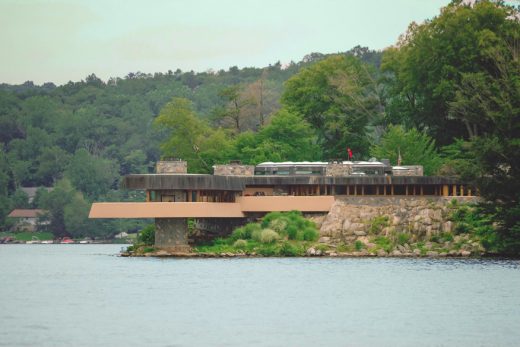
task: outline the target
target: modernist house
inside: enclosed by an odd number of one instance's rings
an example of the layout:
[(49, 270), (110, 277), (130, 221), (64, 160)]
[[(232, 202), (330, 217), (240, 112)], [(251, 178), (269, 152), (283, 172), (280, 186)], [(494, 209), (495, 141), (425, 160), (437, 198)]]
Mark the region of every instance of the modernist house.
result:
[(455, 178), (423, 176), (421, 166), (405, 166), (393, 167), (386, 161), (352, 162), (348, 161), (332, 162), (303, 162), (263, 163), (256, 166), (244, 165), (237, 163), (214, 166), (214, 174), (187, 174), (187, 162), (174, 160), (157, 162), (157, 174), (139, 174), (126, 176), (122, 183), (123, 188), (146, 190), (146, 202), (93, 203), (89, 218), (155, 218), (156, 226), (156, 246), (163, 248), (187, 249), (187, 218), (195, 218), (207, 225), (231, 226), (242, 223), (249, 218), (256, 218), (268, 212), (298, 210), (304, 212), (328, 212), (337, 196), (341, 195), (361, 197), (368, 196), (473, 196), (475, 189)]

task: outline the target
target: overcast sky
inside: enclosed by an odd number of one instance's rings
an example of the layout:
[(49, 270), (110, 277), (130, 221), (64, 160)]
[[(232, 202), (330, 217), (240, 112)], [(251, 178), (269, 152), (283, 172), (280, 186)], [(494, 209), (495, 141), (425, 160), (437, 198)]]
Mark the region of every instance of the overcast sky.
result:
[(254, 0), (148, 0), (144, 1), (76, 0), (0, 0), (0, 82), (16, 84), (31, 80), (39, 84), (49, 81), (59, 84), (83, 79), (92, 72), (104, 80), (112, 76), (124, 77), (130, 72), (164, 72), (175, 69), (200, 71), (226, 69), (233, 65), (262, 67), (279, 60), (283, 63), (297, 61), (310, 52), (332, 53), (347, 50), (359, 44), (374, 49), (382, 49), (395, 43), (411, 21), (421, 22), (438, 14), (441, 7), (448, 4), (449, 0)]

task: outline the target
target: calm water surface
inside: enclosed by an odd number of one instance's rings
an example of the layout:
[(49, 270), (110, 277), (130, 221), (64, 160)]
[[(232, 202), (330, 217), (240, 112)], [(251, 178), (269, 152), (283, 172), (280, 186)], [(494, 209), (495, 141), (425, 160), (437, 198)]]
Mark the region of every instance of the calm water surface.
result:
[(520, 264), (518, 260), (499, 261), (495, 260), (337, 259), (272, 258), (268, 259), (160, 259), (115, 257), (121, 247), (114, 245), (0, 245), (0, 346), (353, 346), (520, 346)]

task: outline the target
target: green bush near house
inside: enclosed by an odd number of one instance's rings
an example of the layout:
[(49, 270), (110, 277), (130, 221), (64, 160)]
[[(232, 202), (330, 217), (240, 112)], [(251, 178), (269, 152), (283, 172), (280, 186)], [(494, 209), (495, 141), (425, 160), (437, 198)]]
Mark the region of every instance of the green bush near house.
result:
[(266, 244), (271, 244), (275, 242), (279, 239), (280, 239), (280, 235), (275, 231), (271, 229), (265, 229), (261, 231), (260, 236), (260, 242)]
[(279, 255), (284, 256), (301, 256), (305, 254), (305, 248), (300, 245), (291, 243), (287, 241), (283, 242), (279, 250)]
[(245, 252), (248, 254), (256, 254), (266, 256), (299, 256), (304, 255), (307, 248), (311, 246), (313, 242), (317, 241), (319, 237), (319, 233), (314, 223), (304, 218), (301, 212), (297, 211), (292, 211), (288, 212), (275, 212), (269, 213), (264, 217), (260, 223), (250, 223), (236, 229), (232, 232), (231, 236), (225, 239), (217, 239), (210, 245), (195, 247), (195, 251), (209, 253), (230, 253)]
[(242, 249), (242, 250), (246, 248), (247, 246), (247, 241), (242, 239), (238, 239), (240, 240), (235, 241), (233, 245), (234, 248), (238, 249)]
[[(480, 241), (483, 247), (489, 252), (498, 252), (503, 246), (498, 237), (494, 226), (493, 225), (493, 216), (485, 211), (483, 208), (478, 205), (468, 204), (456, 204), (452, 209), (449, 218), (454, 224), (454, 233), (456, 234), (469, 233), (475, 235)], [(452, 240), (454, 236), (450, 235)], [(447, 234), (446, 237), (450, 237)]]
[(137, 239), (138, 243), (141, 243), (145, 245), (154, 245), (155, 243), (155, 226), (154, 224), (150, 224), (141, 230), (138, 235)]

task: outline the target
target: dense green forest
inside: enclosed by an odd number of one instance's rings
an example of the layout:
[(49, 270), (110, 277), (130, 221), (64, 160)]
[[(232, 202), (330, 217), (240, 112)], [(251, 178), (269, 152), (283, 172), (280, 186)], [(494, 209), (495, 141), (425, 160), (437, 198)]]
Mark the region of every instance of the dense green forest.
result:
[(254, 164), (262, 161), (297, 160), (322, 160), (345, 157), (346, 146), (354, 150), (354, 159), (389, 157), (395, 164), (399, 147), (404, 164), (423, 164), (427, 174), (459, 175), (478, 186), (487, 203), (481, 205), (481, 214), (496, 221), (497, 232), (493, 247), (499, 252), (518, 253), (520, 249), (520, 68), (520, 27), (518, 9), (498, 1), (478, 1), (471, 6), (455, 0), (436, 17), (421, 24), (412, 23), (393, 46), (381, 52), (359, 46), (339, 54), (313, 53), (287, 65), (276, 63), (263, 68), (237, 68), (197, 73), (178, 70), (152, 74), (136, 73), (103, 81), (93, 74), (80, 81), (59, 86), (49, 83), (39, 86), (29, 82), (19, 85), (0, 84), (0, 229), (8, 228), (12, 222), (5, 217), (11, 209), (30, 206), (20, 187), (54, 187), (53, 191), (40, 190), (31, 205), (49, 210), (52, 231), (58, 236), (109, 236), (121, 231), (140, 227), (137, 221), (91, 221), (86, 218), (91, 201), (127, 201), (144, 199), (140, 192), (118, 190), (120, 177), (129, 173), (149, 173), (160, 156), (184, 158), (191, 172), (210, 172), (213, 164), (236, 160)]

